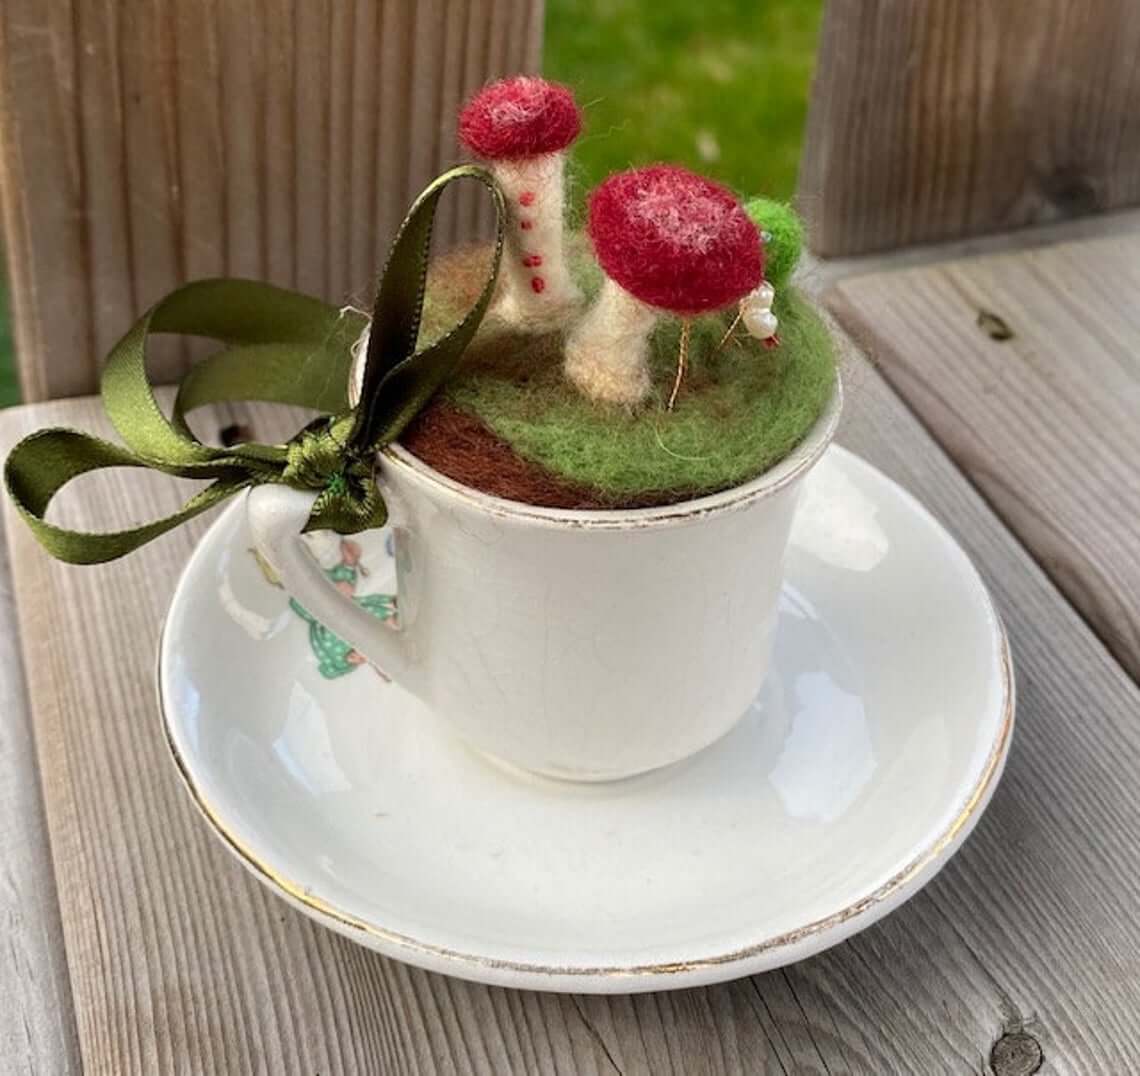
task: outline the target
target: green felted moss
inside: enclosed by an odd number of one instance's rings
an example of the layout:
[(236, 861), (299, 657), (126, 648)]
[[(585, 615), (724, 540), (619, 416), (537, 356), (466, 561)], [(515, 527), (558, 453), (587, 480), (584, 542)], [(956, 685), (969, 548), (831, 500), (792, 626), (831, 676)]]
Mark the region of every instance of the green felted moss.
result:
[[(459, 372), (441, 391), (446, 402), (474, 416), (524, 458), (558, 478), (595, 489), (602, 500), (615, 504), (659, 494), (661, 503), (732, 487), (755, 477), (782, 459), (806, 434), (829, 400), (836, 376), (834, 350), (828, 330), (808, 302), (791, 288), (778, 289), (774, 310), (779, 319), (781, 346), (769, 351), (738, 327), (729, 342), (715, 350), (736, 310), (693, 321), (688, 375), (673, 413), (664, 409), (676, 367), (680, 322), (663, 318), (652, 336), (653, 398), (635, 414), (587, 400), (562, 377), (561, 335), (526, 336), (486, 323), (469, 349)], [(482, 258), (471, 254), (449, 256), (432, 275), (423, 337), (430, 338), (453, 322), (469, 289), (464, 277), (477, 278)], [(571, 260), (574, 274), (587, 294), (597, 290), (601, 276), (579, 249)]]
[(802, 220), (794, 210), (786, 204), (758, 196), (745, 203), (746, 212), (765, 236), (765, 277), (777, 288), (784, 286), (790, 278), (800, 258), (804, 237)]

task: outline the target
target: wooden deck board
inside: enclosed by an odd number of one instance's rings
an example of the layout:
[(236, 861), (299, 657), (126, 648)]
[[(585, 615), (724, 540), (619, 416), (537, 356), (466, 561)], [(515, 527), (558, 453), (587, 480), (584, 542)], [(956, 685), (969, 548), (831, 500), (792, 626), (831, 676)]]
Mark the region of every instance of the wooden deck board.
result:
[(841, 279), (828, 295), (829, 306), (967, 475), (1134, 677), (1140, 677), (1140, 326), (1140, 235), (1131, 233)]
[(11, 1071), (46, 1076), (78, 1073), (78, 1046), (55, 882), (37, 771), (6, 545), (0, 527), (0, 620), (6, 627), (0, 634), (0, 913), (4, 944), (0, 973), (0, 1056)]

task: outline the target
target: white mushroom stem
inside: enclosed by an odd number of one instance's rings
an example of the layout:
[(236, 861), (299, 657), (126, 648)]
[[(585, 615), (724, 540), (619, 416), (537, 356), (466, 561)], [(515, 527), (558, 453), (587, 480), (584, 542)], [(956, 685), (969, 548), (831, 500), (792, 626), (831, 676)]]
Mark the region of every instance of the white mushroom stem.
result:
[(633, 406), (643, 401), (650, 389), (649, 356), (649, 336), (659, 316), (658, 311), (635, 298), (607, 277), (594, 304), (569, 334), (565, 347), (565, 374), (587, 396), (596, 400)]
[(519, 329), (540, 331), (558, 326), (581, 301), (581, 293), (570, 277), (563, 249), (564, 153), (556, 152), (523, 159), (492, 162), (491, 169), (506, 196), (509, 218), (495, 314)]

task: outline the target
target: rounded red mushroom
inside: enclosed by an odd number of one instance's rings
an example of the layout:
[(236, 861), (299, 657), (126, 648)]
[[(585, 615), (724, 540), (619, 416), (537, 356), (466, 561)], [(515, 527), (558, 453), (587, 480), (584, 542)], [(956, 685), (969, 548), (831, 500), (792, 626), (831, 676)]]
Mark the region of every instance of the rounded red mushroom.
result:
[(590, 199), (588, 230), (599, 263), (608, 277), (595, 304), (571, 334), (566, 347), (566, 374), (590, 397), (628, 404), (640, 402), (649, 391), (648, 337), (661, 310), (686, 318), (720, 309), (752, 291), (763, 279), (763, 255), (759, 232), (735, 196), (724, 187), (675, 165), (655, 165), (613, 175), (596, 189)]
[(581, 131), (581, 113), (569, 88), (534, 76), (520, 76), (493, 83), (480, 90), (464, 107), (459, 118), (459, 138), (473, 154), (487, 162), (506, 197), (510, 213), (500, 290), (494, 311), (502, 319), (519, 328), (541, 331), (559, 324), (582, 298), (570, 277), (563, 254), (564, 152)]
[(570, 88), (536, 77), (518, 76), (489, 84), (472, 97), (460, 113), (459, 138), (472, 153), (487, 161), (514, 160), (562, 151), (575, 141), (581, 131), (581, 114)]
[(609, 277), (644, 303), (679, 315), (696, 315), (724, 307), (756, 287), (764, 275), (760, 233), (735, 196), (725, 188), (680, 166), (655, 165), (610, 176), (595, 190), (590, 199), (588, 229), (599, 263)]

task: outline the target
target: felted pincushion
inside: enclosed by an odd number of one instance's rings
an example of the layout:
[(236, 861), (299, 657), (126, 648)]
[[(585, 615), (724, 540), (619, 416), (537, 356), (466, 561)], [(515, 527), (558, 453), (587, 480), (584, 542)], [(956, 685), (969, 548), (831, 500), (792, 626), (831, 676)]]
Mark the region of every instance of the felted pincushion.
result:
[[(508, 209), (497, 300), (453, 376), (400, 438), (406, 448), (446, 475), (488, 493), (543, 506), (604, 508), (668, 504), (731, 487), (757, 476), (784, 457), (807, 433), (831, 397), (836, 375), (828, 332), (809, 305), (787, 285), (802, 245), (801, 225), (792, 210), (761, 198), (744, 205), (726, 188), (677, 166), (660, 164), (612, 175), (590, 194), (586, 236), (563, 235), (563, 172), (565, 153), (581, 130), (581, 114), (568, 87), (524, 75), (490, 84), (475, 94), (460, 114), (459, 139), (491, 168)], [(471, 305), (486, 275), (490, 251), (471, 248), (436, 260), (429, 273), (420, 344), (444, 333)]]
[[(779, 320), (780, 346), (771, 349), (739, 328), (718, 348), (736, 315), (736, 308), (692, 320), (688, 374), (672, 411), (665, 407), (676, 364), (681, 324), (675, 320), (660, 320), (649, 339), (652, 389), (648, 401), (632, 412), (588, 399), (563, 375), (564, 332), (530, 334), (488, 319), (466, 352), (459, 370), (401, 436), (401, 443), (433, 468), (466, 485), (505, 498), (543, 506), (569, 508), (614, 508), (671, 504), (738, 485), (768, 470), (796, 446), (826, 407), (835, 384), (835, 352), (827, 327), (808, 301), (782, 278), (777, 284), (773, 309)], [(468, 248), (436, 259), (430, 270), (421, 345), (441, 334), (470, 303), (490, 256), (487, 248)], [(602, 275), (582, 237), (573, 235), (567, 243), (570, 275), (591, 301), (602, 285)], [(799, 249), (778, 256), (790, 273)]]

